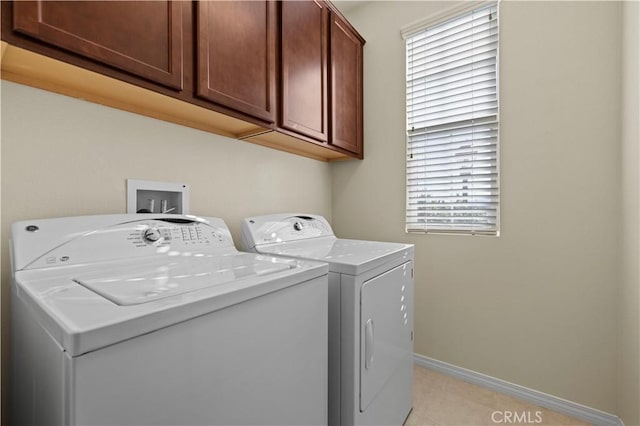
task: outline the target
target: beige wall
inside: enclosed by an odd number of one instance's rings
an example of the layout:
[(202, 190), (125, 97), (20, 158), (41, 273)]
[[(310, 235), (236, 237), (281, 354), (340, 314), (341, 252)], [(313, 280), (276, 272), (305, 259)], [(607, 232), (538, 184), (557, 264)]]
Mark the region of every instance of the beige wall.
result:
[[(9, 292), (7, 243), (9, 224), (22, 219), (126, 212), (126, 178), (188, 183), (191, 187), (191, 214), (222, 217), (231, 228), (235, 243), (239, 243), (240, 220), (245, 216), (283, 211), (304, 211), (315, 212), (331, 217), (331, 197), (330, 166), (325, 163), (226, 138), (7, 82), (2, 81), (2, 181), (2, 307), (3, 341), (6, 342)], [(2, 365), (5, 372), (7, 365), (4, 356)]]
[(404, 234), (404, 170), (405, 150), (404, 115), (404, 43), (400, 36), (400, 27), (452, 6), (436, 2), (372, 2), (348, 12), (348, 17), (368, 42), (365, 47), (365, 161), (333, 165), (333, 221), (338, 236), (410, 242), (416, 244), (415, 349), (417, 353), (613, 413), (616, 409), (616, 310), (619, 273), (620, 201), (620, 3), (610, 2), (503, 2), (500, 10), (501, 24), (501, 237)]
[(3, 232), (12, 221), (31, 218), (126, 212), (126, 178), (186, 183), (191, 185), (191, 214), (219, 216), (227, 221), (237, 242), (239, 237), (240, 221), (244, 216), (287, 210), (308, 210), (331, 216), (330, 166), (325, 163), (204, 132), (8, 82), (2, 80), (2, 164)]
[(619, 295), (619, 328), (618, 413), (626, 425), (640, 425), (640, 272), (639, 268), (640, 250), (640, 104), (640, 2), (624, 2), (623, 10), (622, 106), (622, 198), (623, 225), (622, 240), (622, 277)]

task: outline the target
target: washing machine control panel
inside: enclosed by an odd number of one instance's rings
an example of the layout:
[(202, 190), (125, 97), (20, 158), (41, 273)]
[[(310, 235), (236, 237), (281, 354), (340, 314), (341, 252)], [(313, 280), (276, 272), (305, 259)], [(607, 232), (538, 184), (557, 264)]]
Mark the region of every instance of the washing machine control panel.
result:
[(158, 221), (146, 221), (141, 223), (129, 233), (127, 240), (132, 242), (137, 247), (145, 247), (149, 245), (158, 246), (170, 246), (174, 248), (192, 248), (199, 247), (203, 248), (228, 245), (232, 243), (230, 239), (226, 237), (228, 233), (224, 230), (201, 223), (196, 222), (188, 223), (169, 223)]
[(97, 223), (95, 228), (91, 228), (93, 222), (100, 219), (84, 218), (85, 223), (77, 225), (71, 220), (54, 219), (30, 222), (26, 225), (19, 224), (14, 230), (22, 242), (19, 257), (20, 269), (30, 269), (71, 265), (120, 259), (154, 256), (188, 256), (220, 250), (236, 251), (231, 235), (223, 220), (215, 218), (194, 218), (181, 215), (163, 215), (164, 217), (149, 218), (144, 215), (116, 215), (113, 220), (121, 219), (122, 222), (111, 224)]

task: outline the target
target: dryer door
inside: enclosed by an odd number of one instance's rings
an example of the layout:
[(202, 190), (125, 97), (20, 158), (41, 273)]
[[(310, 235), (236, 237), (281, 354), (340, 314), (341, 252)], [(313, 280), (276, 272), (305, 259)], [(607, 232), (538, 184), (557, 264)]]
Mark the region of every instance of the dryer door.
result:
[(360, 350), (360, 411), (364, 412), (398, 368), (411, 362), (412, 342), (412, 287), (412, 265), (409, 261), (365, 282), (361, 287)]

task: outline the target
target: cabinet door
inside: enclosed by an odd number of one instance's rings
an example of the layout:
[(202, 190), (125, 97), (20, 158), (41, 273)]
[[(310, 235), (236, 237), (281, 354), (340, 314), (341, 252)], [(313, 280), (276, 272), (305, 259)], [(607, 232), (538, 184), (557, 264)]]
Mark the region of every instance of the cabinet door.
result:
[(282, 51), (281, 61), (282, 75), (282, 110), (280, 127), (315, 139), (326, 143), (328, 134), (327, 111), (327, 62), (328, 14), (326, 5), (322, 2), (307, 0), (305, 1), (282, 1), (282, 31), (281, 35)]
[(332, 14), (330, 33), (330, 82), (331, 136), (329, 140), (331, 144), (354, 153), (361, 157), (363, 152), (363, 97), (362, 93), (363, 85), (362, 75), (363, 71), (362, 58), (363, 44), (349, 26), (337, 16)]
[(277, 10), (275, 1), (202, 1), (197, 4), (198, 19), (197, 90), (198, 96), (271, 123), (275, 121), (276, 90), (276, 71)]
[(133, 74), (175, 89), (182, 89), (183, 79), (183, 42), (182, 9), (180, 2), (159, 1), (18, 1), (14, 2), (14, 14), (13, 29), (55, 46), (63, 48), (77, 54), (115, 67)]

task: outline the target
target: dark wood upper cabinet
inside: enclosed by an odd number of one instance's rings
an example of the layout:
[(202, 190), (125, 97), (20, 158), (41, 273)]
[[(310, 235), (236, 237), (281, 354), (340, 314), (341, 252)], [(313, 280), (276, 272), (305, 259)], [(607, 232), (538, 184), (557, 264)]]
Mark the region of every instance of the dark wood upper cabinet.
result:
[(161, 1), (31, 0), (1, 1), (0, 32), (3, 43), (2, 78), (204, 130), (327, 161), (349, 158), (363, 158), (363, 50), (364, 40), (329, 0)]
[(171, 88), (181, 90), (183, 85), (183, 26), (181, 2), (159, 1), (56, 1), (42, 0), (40, 1), (17, 1), (13, 3), (13, 29), (54, 46), (56, 46)]
[(329, 140), (331, 144), (356, 154), (362, 159), (363, 149), (363, 65), (362, 59), (363, 41), (351, 28), (349, 24), (336, 15), (332, 13), (330, 32), (330, 104), (331, 113), (330, 128), (330, 136)]
[(281, 3), (281, 112), (279, 126), (290, 131), (324, 142), (328, 141), (327, 98), (327, 73), (328, 11), (325, 2), (314, 1), (285, 1)]
[(275, 122), (276, 113), (276, 81), (277, 3), (273, 1), (202, 1), (197, 3), (197, 72), (196, 83), (198, 96), (265, 121), (269, 123)]

